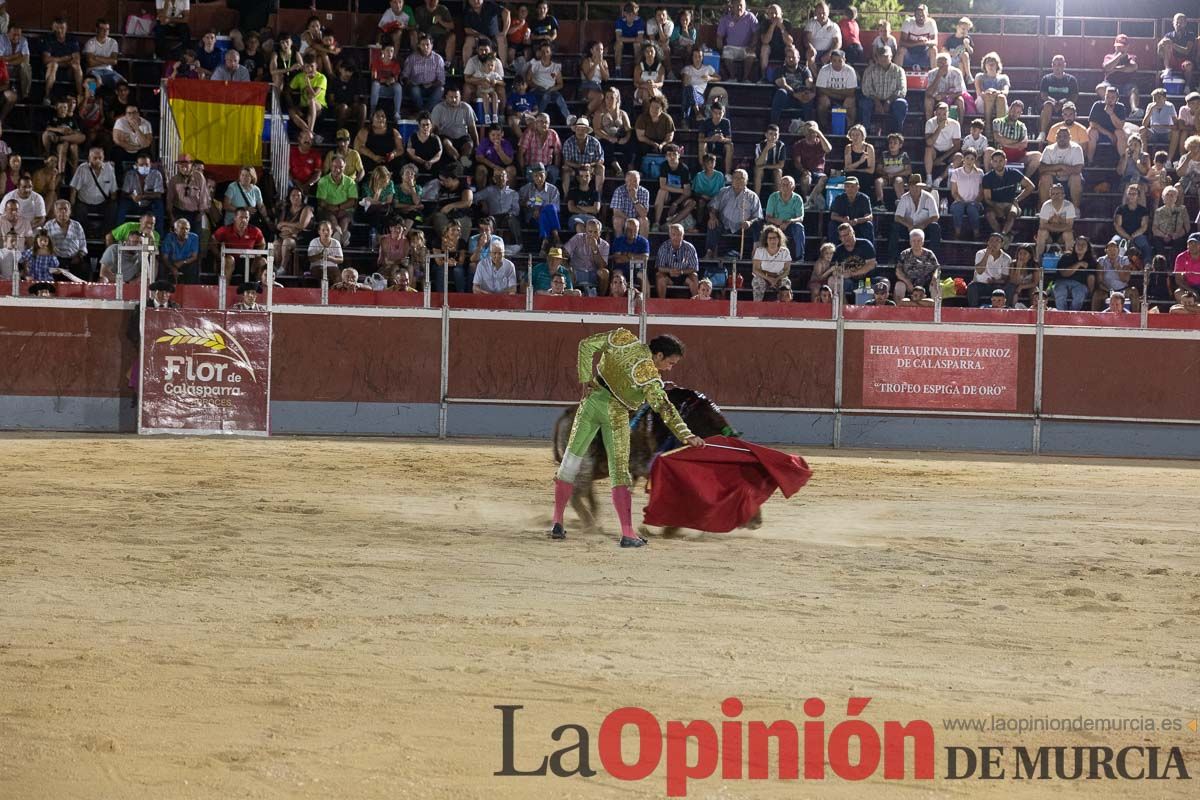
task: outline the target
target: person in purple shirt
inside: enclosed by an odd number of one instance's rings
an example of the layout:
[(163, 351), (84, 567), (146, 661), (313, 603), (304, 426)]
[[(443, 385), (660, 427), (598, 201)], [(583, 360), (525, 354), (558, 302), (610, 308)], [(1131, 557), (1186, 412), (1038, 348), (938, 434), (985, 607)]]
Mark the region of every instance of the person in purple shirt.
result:
[(740, 81), (749, 82), (756, 60), (756, 41), (758, 34), (759, 21), (755, 15), (747, 10), (745, 0), (732, 0), (728, 11), (720, 19), (717, 31), (718, 46), (721, 52), (721, 64), (723, 77), (728, 80), (738, 80), (738, 71), (736, 67), (740, 64)]
[(515, 147), (504, 135), (504, 129), (497, 125), (488, 129), (486, 137), (481, 141), (475, 152), (475, 180), (477, 186), (482, 187), (488, 185), (488, 180), (498, 169), (508, 173), (510, 182), (515, 182), (517, 175)]

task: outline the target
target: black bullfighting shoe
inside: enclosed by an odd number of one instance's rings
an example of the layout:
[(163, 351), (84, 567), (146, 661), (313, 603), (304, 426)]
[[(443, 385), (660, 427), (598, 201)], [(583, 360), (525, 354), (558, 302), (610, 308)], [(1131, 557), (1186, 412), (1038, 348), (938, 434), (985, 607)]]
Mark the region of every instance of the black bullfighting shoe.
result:
[(552, 529), (548, 535), (551, 540), (562, 540), (566, 538), (566, 531), (561, 523), (555, 523), (552, 528)]

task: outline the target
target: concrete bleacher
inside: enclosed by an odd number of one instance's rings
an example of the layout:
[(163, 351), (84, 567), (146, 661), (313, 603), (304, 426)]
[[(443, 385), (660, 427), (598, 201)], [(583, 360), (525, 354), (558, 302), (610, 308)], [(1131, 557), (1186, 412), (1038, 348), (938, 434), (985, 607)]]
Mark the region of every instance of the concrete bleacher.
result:
[[(1013, 34), (1002, 32), (975, 35), (976, 60), (991, 49), (1000, 53), (1013, 86), (1010, 97), (1024, 100), (1028, 112), (1023, 119), (1033, 137), (1038, 129), (1038, 83), (1052, 55), (1063, 52), (1081, 87), (1080, 116), (1085, 118), (1094, 86), (1101, 81), (1100, 58), (1109, 51), (1112, 37)], [(579, 79), (576, 69), (583, 45), (591, 39), (611, 40), (611, 4), (551, 3), (562, 24), (557, 58), (564, 63), (565, 95), (575, 111), (581, 105), (574, 101)], [(1111, 217), (1121, 198), (1115, 170), (1118, 155), (1104, 145), (1084, 172), (1085, 194), (1076, 231), (1103, 242), (1111, 233)], [(752, 163), (755, 148), (765, 130), (773, 87), (763, 83), (726, 83), (731, 99), (727, 114), (734, 126), (734, 168)], [(40, 104), (44, 89), (35, 39), (49, 32), (26, 27), (35, 54), (33, 95), (11, 113), (5, 125), (5, 138), (13, 149), (24, 156), (27, 170), (40, 167), (38, 132), (52, 112)], [(154, 57), (151, 38), (119, 36), (124, 57), (117, 69), (130, 80), (135, 98), (147, 118), (157, 125), (163, 63)], [(358, 64), (368, 63), (366, 45), (375, 39), (375, 15), (333, 12), (328, 23)], [(948, 273), (967, 274), (980, 241), (953, 241), (949, 217), (944, 217), (944, 240), (937, 252)], [(905, 148), (918, 172), (923, 159), (923, 110), (919, 92), (910, 92), (910, 112), (904, 126)], [(827, 213), (811, 209), (806, 216), (808, 243), (801, 268), (793, 272), (793, 285), (803, 293), (805, 269), (811, 266), (829, 223)], [(1145, 101), (1156, 82), (1154, 46), (1159, 30), (1154, 28), (1152, 36), (1131, 40), (1131, 50), (1139, 53), (1144, 68), (1137, 77)], [(346, 263), (373, 272), (375, 253), (368, 248), (369, 230), (365, 224), (355, 224)], [(1036, 229), (1037, 195), (1027, 202), (1014, 233), (1016, 242), (1033, 242)], [(311, 12), (306, 9), (281, 9), (275, 20), (275, 30), (299, 31)], [(695, 131), (679, 130), (674, 141), (684, 147), (685, 161), (695, 170), (699, 169)], [(876, 213), (877, 250), (884, 261), (892, 214), (882, 209)], [(227, 27), (235, 17), (219, 3), (197, 6), (217, 27)], [(840, 168), (846, 137), (826, 134), (834, 147), (826, 162), (832, 171)], [(705, 7), (701, 17), (703, 38), (715, 43), (713, 8)], [(611, 82), (622, 89), (625, 109), (633, 116), (631, 78), (616, 78)], [(673, 113), (678, 107), (679, 81), (669, 81), (664, 89)], [(333, 139), (334, 121), (326, 117), (317, 128), (329, 141)], [(551, 110), (553, 124), (564, 140), (572, 134)], [(742, 260), (735, 266), (744, 277), (748, 295), (750, 263)], [(522, 246), (537, 249), (536, 233), (527, 231)], [(610, 174), (604, 196), (605, 201), (621, 177)], [(883, 137), (869, 137), (879, 154), (887, 147)], [(650, 234), (653, 253), (666, 234)], [(703, 254), (702, 233), (688, 236)], [(769, 175), (763, 186), (763, 201), (773, 189)], [(1107, 182), (1112, 190), (1098, 193), (1092, 187)], [(783, 138), (789, 148), (796, 137), (785, 132)], [(75, 32), (82, 45), (91, 32)], [(209, 23), (193, 24), (196, 35)], [(1180, 108), (1182, 96), (1169, 98)], [(608, 19), (591, 19), (591, 15), (607, 14)], [(864, 29), (864, 44), (869, 44), (869, 34)], [(103, 244), (92, 242), (97, 251)]]

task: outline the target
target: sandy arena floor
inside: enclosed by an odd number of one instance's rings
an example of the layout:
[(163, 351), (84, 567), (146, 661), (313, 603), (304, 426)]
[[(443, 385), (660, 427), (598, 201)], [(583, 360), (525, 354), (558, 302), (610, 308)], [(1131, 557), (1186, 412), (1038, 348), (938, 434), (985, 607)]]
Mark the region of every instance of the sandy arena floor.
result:
[[(816, 477), (794, 500), (768, 503), (764, 528), (752, 534), (657, 538), (643, 551), (619, 551), (611, 506), (603, 507), (608, 535), (573, 532), (565, 544), (545, 540), (552, 464), (547, 444), (277, 438), (270, 441), (7, 436), (0, 438), (0, 463), (7, 481), (0, 504), (0, 798), (616, 798), (664, 796), (664, 770), (640, 784), (597, 778), (501, 778), (501, 704), (517, 704), (517, 765), (526, 769), (556, 748), (548, 734), (561, 723), (580, 723), (592, 732), (592, 767), (600, 722), (614, 708), (640, 704), (665, 719), (721, 721), (720, 701), (735, 694), (747, 705), (742, 719), (805, 721), (801, 703), (812, 695), (827, 701), (827, 730), (843, 719), (848, 695), (872, 696), (868, 721), (927, 719), (937, 733), (938, 780), (901, 783), (730, 781), (716, 777), (691, 784), (690, 798), (1193, 797), (1200, 766), (1200, 733), (949, 734), (942, 720), (953, 716), (1196, 718), (1200, 600), (1196, 464), (806, 452)], [(1193, 781), (996, 782), (943, 780), (945, 745), (1131, 744), (1182, 745)]]

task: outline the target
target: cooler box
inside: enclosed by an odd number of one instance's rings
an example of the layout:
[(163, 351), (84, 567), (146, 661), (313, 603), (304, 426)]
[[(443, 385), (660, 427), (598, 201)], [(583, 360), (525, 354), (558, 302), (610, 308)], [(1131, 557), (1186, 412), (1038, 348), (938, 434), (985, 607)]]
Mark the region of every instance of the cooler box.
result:
[(1185, 91), (1185, 84), (1184, 79), (1172, 77), (1163, 78), (1162, 83), (1163, 87), (1168, 95), (1183, 95)]
[(717, 52), (706, 48), (703, 52), (703, 59), (702, 63), (711, 67), (719, 72), (720, 68), (720, 54)]
[(1041, 265), (1044, 273), (1051, 273), (1056, 272), (1058, 264), (1061, 259), (1061, 253), (1053, 253), (1047, 252), (1043, 254)]
[(841, 107), (833, 107), (831, 110), (831, 132), (835, 135), (840, 136), (846, 134), (847, 127), (846, 122), (846, 109)]
[(927, 84), (927, 73), (921, 72), (912, 72), (906, 74), (906, 85), (908, 90), (913, 91), (925, 91)]
[(267, 142), (271, 142), (271, 129), (273, 120), (277, 117), (282, 122), (285, 142), (287, 139), (287, 133), (290, 121), (287, 114), (282, 113), (278, 115), (273, 115), (269, 113), (264, 113), (264, 124), (262, 136), (262, 141)]
[(418, 127), (418, 122), (414, 119), (401, 119), (398, 126), (398, 130), (401, 136), (402, 140), (407, 145), (409, 139), (416, 131)]

